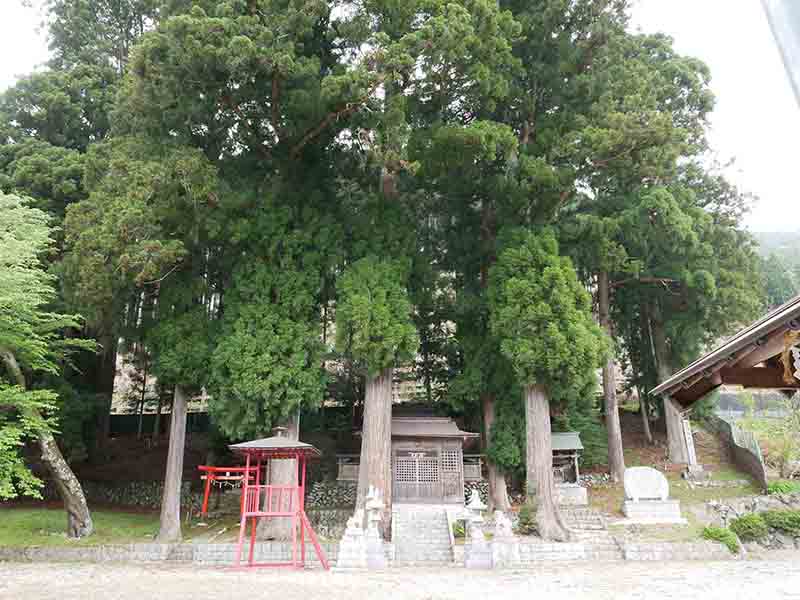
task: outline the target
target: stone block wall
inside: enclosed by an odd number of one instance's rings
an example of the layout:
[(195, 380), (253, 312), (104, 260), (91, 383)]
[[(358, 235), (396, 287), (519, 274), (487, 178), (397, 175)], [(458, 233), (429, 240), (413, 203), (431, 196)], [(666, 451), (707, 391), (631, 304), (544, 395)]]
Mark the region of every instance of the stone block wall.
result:
[[(236, 544), (198, 544), (194, 546), (193, 562), (203, 565), (213, 565), (218, 566), (235, 564)], [(256, 543), (254, 554), (254, 561), (258, 563), (271, 562), (287, 562), (291, 560), (291, 543), (272, 541)], [(330, 565), (335, 565), (339, 544), (323, 542), (321, 545)], [(321, 567), (313, 546), (307, 542), (306, 547), (306, 565), (312, 567)], [(242, 561), (246, 564), (249, 547), (247, 543), (243, 549)]]
[(660, 561), (671, 560), (684, 561), (701, 559), (706, 560), (724, 560), (732, 558), (730, 551), (722, 545), (708, 541), (696, 541), (698, 542), (668, 543), (625, 543), (622, 549), (625, 560), (648, 561)]

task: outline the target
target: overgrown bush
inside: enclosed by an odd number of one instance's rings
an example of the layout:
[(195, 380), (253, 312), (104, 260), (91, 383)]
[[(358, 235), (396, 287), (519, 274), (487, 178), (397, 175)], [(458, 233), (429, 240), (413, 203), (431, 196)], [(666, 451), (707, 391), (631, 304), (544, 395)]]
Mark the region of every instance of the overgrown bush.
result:
[(458, 520), (453, 522), (452, 529), (454, 538), (462, 539), (466, 537), (466, 529), (464, 520)]
[(536, 523), (536, 507), (529, 502), (523, 505), (520, 509), (518, 517), (517, 533), (521, 535), (536, 535), (538, 531)]
[(768, 484), (767, 490), (768, 494), (783, 494), (800, 493), (800, 482), (781, 480)]
[(775, 510), (762, 513), (761, 515), (767, 526), (793, 536), (800, 536), (800, 511), (796, 510)]
[(727, 528), (709, 526), (704, 528), (702, 532), (702, 536), (704, 539), (721, 543), (727, 547), (732, 553), (739, 553), (739, 545), (735, 534)]
[(768, 529), (767, 524), (760, 514), (754, 513), (744, 515), (733, 520), (730, 524), (730, 530), (734, 532), (742, 541), (757, 541), (765, 538), (768, 534)]

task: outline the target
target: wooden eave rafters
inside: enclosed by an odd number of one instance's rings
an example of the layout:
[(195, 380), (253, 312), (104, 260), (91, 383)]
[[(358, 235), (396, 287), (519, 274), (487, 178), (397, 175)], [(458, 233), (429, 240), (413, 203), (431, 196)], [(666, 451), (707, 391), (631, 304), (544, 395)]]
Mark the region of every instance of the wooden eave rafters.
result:
[(786, 334), (800, 330), (800, 295), (736, 334), (721, 346), (699, 359), (652, 390), (651, 394), (671, 396), (685, 408), (721, 385), (740, 385), (746, 388), (776, 389), (794, 391), (800, 389), (800, 381), (787, 381), (780, 358), (787, 342)]

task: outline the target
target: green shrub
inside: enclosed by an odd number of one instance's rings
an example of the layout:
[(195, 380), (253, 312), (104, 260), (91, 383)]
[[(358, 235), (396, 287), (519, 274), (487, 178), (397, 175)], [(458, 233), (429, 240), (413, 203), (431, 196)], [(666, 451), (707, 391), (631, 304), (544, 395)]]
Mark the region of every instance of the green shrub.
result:
[(754, 513), (744, 515), (733, 520), (730, 524), (730, 530), (734, 532), (742, 541), (757, 541), (765, 538), (768, 534), (768, 529), (767, 524), (761, 515)]
[(464, 520), (458, 520), (453, 523), (452, 527), (454, 538), (466, 538), (466, 529)]
[(538, 533), (536, 522), (536, 508), (530, 503), (525, 503), (520, 509), (518, 517), (517, 532), (521, 535), (534, 535)]
[(762, 517), (768, 527), (779, 530), (787, 534), (795, 536), (800, 535), (800, 511), (796, 510), (775, 510), (762, 513)]
[(710, 526), (703, 529), (702, 536), (705, 539), (718, 542), (724, 545), (733, 553), (739, 553), (739, 545), (736, 537), (734, 533), (728, 529), (724, 528)]
[(781, 480), (770, 483), (767, 488), (768, 494), (783, 494), (800, 493), (800, 482), (785, 480)]

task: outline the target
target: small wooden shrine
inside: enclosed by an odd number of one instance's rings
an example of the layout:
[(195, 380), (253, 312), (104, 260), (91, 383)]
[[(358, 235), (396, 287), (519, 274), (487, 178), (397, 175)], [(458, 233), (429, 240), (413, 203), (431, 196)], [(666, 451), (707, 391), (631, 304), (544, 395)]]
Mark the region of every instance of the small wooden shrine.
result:
[(580, 454), (584, 449), (578, 432), (555, 432), (551, 434), (553, 458), (553, 471), (555, 483), (578, 483), (580, 475), (579, 470), (579, 464)]
[[(236, 556), (236, 566), (240, 566), (246, 527), (250, 520), (251, 530), (247, 567), (280, 567), (303, 568), (305, 564), (305, 540), (307, 535), (312, 544), (320, 562), (325, 570), (329, 569), (328, 562), (305, 512), (306, 465), (308, 460), (319, 457), (320, 453), (314, 446), (285, 437), (283, 430), (278, 430), (277, 436), (231, 445), (231, 451), (245, 458), (244, 473), (250, 473), (255, 466), (255, 481), (250, 477), (242, 477), (242, 504), (239, 535)], [(257, 524), (261, 518), (282, 518), (292, 520), (292, 557), (290, 562), (254, 563)], [(261, 476), (263, 463), (276, 459), (296, 461), (295, 481), (287, 485), (261, 484)]]

